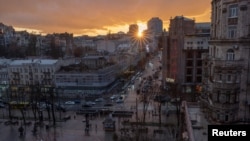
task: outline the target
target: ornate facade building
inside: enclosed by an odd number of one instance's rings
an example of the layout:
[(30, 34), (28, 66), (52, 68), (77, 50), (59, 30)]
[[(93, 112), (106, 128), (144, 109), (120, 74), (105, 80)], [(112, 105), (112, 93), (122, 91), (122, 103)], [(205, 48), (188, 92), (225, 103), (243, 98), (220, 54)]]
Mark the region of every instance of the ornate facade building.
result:
[(250, 0), (212, 0), (211, 31), (211, 38), (209, 42), (209, 54), (203, 56), (204, 61), (203, 62), (204, 75), (203, 84), (203, 92), (201, 96), (202, 105), (208, 118), (212, 121), (219, 123), (250, 122), (250, 111), (249, 107), (250, 103), (250, 68), (249, 70), (250, 62)]

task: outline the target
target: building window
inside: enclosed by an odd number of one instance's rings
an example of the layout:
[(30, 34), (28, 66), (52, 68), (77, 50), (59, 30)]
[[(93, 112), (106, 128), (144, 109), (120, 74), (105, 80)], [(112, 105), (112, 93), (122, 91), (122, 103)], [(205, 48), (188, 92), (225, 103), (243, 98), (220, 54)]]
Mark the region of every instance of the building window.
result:
[(239, 83), (240, 81), (240, 77), (237, 73), (236, 75), (236, 83)]
[(227, 82), (231, 82), (232, 80), (231, 75), (227, 75)]
[(236, 99), (235, 95), (237, 94), (233, 93), (231, 94), (230, 103), (235, 103)]
[(192, 76), (187, 76), (186, 78), (186, 82), (189, 83), (193, 82), (192, 81)]
[(237, 90), (235, 93), (235, 102), (239, 102), (239, 96), (240, 90)]
[(229, 117), (228, 115), (225, 115), (225, 121), (228, 121)]
[(233, 18), (238, 16), (238, 5), (236, 4), (232, 5), (230, 5), (229, 8), (229, 18)]
[(235, 26), (229, 26), (228, 29), (228, 38), (230, 38), (231, 39), (236, 37), (237, 29), (237, 27)]
[(220, 114), (218, 112), (217, 117), (218, 121), (220, 118)]
[(201, 76), (197, 76), (196, 78), (196, 82), (201, 83), (202, 81), (202, 77)]
[(186, 75), (192, 75), (192, 68), (187, 68), (186, 71)]
[(197, 67), (201, 67), (202, 65), (202, 60), (197, 60), (197, 64), (196, 65)]
[(219, 81), (222, 81), (222, 74), (219, 74)]
[[(230, 103), (230, 91), (229, 94), (226, 95), (226, 103)], [(228, 93), (228, 92), (227, 91), (227, 93)]]
[(201, 68), (197, 68), (197, 70), (196, 70), (198, 75), (201, 75), (202, 73), (202, 69)]
[(192, 59), (193, 57), (193, 55), (191, 51), (188, 51), (187, 53), (187, 57), (188, 59)]
[(191, 60), (187, 60), (187, 62), (186, 66), (191, 67), (193, 66), (193, 61)]
[[(197, 58), (201, 59), (202, 57), (202, 53), (203, 52), (199, 51), (197, 53)], [(201, 48), (202, 48), (202, 47), (201, 46)]]
[(220, 95), (220, 91), (217, 91), (217, 96), (216, 101), (219, 102)]
[(226, 55), (227, 59), (228, 60), (234, 60), (234, 55), (235, 57), (234, 51), (231, 49), (230, 48), (227, 52), (227, 57)]

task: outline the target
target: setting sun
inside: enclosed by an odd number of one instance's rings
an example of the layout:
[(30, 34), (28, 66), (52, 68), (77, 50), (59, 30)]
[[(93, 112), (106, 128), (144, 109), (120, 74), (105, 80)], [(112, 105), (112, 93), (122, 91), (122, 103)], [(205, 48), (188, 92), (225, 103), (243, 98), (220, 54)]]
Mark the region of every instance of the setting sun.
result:
[(138, 37), (142, 37), (143, 35), (143, 33), (139, 31), (137, 35)]
[(139, 21), (137, 23), (139, 27), (139, 30), (137, 35), (138, 37), (142, 37), (143, 35), (144, 30), (148, 29), (147, 28), (147, 26), (145, 22)]

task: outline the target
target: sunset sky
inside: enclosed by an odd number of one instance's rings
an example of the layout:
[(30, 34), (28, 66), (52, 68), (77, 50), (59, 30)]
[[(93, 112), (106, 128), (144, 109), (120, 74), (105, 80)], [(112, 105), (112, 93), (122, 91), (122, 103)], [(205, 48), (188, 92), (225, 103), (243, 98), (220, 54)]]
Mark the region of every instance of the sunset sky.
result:
[(0, 22), (4, 23), (4, 24), (13, 26), (17, 30), (22, 30), (35, 31), (38, 33), (61, 33), (65, 32), (72, 33), (75, 35), (95, 35), (99, 34), (104, 35), (109, 32), (114, 33), (121, 31), (126, 32), (128, 31), (129, 24), (137, 23), (142, 31), (146, 28), (146, 22), (153, 17), (158, 17), (163, 20), (164, 26), (168, 31), (169, 18), (182, 15), (189, 18), (195, 18), (196, 22), (210, 22), (211, 7), (210, 6), (211, 0), (0, 0)]

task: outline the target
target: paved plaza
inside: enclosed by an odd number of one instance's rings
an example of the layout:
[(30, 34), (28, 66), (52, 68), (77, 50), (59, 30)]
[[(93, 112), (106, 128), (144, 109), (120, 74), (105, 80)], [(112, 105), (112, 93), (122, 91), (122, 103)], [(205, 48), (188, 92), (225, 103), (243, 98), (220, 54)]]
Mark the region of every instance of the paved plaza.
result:
[[(116, 125), (116, 131), (114, 132), (110, 132), (104, 131), (103, 126), (103, 122), (107, 115), (105, 116), (98, 115), (97, 117), (92, 117), (89, 122), (90, 122), (91, 126), (89, 134), (85, 134), (85, 121), (85, 115), (76, 115), (74, 111), (68, 111), (65, 113), (61, 113), (62, 117), (66, 115), (70, 115), (72, 117), (66, 121), (56, 122), (56, 127), (51, 127), (47, 129), (46, 126), (42, 126), (37, 128), (37, 133), (34, 135), (32, 131), (34, 126), (34, 121), (27, 119), (33, 123), (29, 126), (25, 126), (25, 133), (23, 137), (20, 137), (18, 129), (21, 125), (5, 125), (4, 122), (8, 120), (7, 117), (7, 113), (5, 113), (5, 118), (2, 117), (0, 120), (0, 131), (1, 141), (113, 141), (113, 137), (115, 133), (121, 138), (123, 135), (120, 129), (127, 127), (129, 127), (121, 123), (125, 120), (129, 120), (131, 122), (136, 122), (136, 115), (135, 102), (138, 97), (135, 92), (132, 88), (128, 93), (124, 102), (118, 106), (116, 106), (117, 110), (131, 111), (135, 114), (130, 118), (114, 118)], [(147, 107), (146, 120), (147, 123), (159, 123), (159, 116), (155, 115), (154, 113), (157, 109), (158, 104), (151, 101)], [(161, 123), (171, 125), (176, 124), (176, 113), (169, 114), (167, 117), (165, 112), (162, 112), (161, 119)], [(138, 120), (141, 121), (142, 119), (143, 103), (138, 102)], [(148, 135), (153, 136), (153, 131), (160, 128), (157, 126), (154, 125), (146, 127), (149, 129)], [(175, 127), (162, 127), (161, 129), (168, 131), (169, 136), (174, 136), (172, 130), (176, 130)], [(170, 105), (162, 105), (162, 109), (166, 109), (166, 106), (170, 109), (171, 107)], [(52, 125), (52, 122), (44, 121), (44, 125), (48, 125)], [(58, 119), (59, 112), (55, 112)], [(19, 120), (19, 122), (20, 123), (23, 121)], [(46, 111), (44, 114), (46, 115)], [(31, 113), (28, 114), (32, 115)]]

